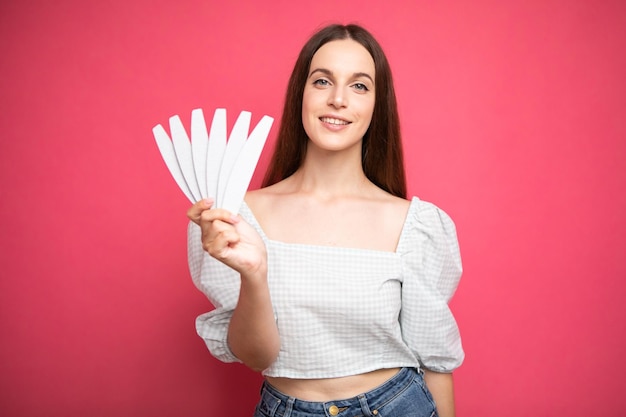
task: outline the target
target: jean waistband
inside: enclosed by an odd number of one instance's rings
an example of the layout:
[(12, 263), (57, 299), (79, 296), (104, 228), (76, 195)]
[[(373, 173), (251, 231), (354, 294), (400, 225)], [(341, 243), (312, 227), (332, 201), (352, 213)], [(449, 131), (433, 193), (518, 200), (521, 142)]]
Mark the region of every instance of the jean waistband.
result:
[(417, 377), (421, 377), (422, 373), (414, 368), (402, 368), (397, 374), (376, 388), (351, 398), (320, 402), (304, 401), (284, 394), (265, 381), (261, 389), (261, 399), (260, 406), (264, 407), (267, 414), (272, 415), (297, 416), (306, 414), (321, 415), (340, 415), (340, 413), (349, 409), (360, 409), (366, 416), (378, 414), (376, 410), (395, 398), (409, 386)]

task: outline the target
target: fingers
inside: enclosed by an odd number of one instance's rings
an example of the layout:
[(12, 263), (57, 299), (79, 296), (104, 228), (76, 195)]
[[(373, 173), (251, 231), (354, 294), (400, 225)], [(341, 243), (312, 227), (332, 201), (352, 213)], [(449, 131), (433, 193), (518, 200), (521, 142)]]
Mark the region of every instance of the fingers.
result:
[(188, 210), (187, 215), (189, 219), (197, 224), (200, 224), (201, 214), (205, 211), (210, 209), (214, 203), (214, 199), (202, 199), (196, 203)]
[(219, 259), (223, 259), (226, 255), (231, 245), (237, 244), (240, 239), (239, 235), (233, 226), (239, 222), (239, 218), (228, 211), (223, 209), (211, 208), (214, 202), (212, 199), (204, 199), (199, 201), (190, 208), (187, 213), (187, 217), (201, 227), (202, 231), (202, 235), (201, 240), (203, 249), (213, 256)]
[(215, 220), (211, 224), (210, 228), (203, 230), (202, 245), (204, 250), (208, 252), (212, 256), (217, 259), (224, 260), (228, 255), (229, 250), (240, 241), (240, 236), (232, 225), (219, 220)]
[(239, 217), (234, 215), (228, 211), (224, 209), (212, 209), (208, 210), (201, 211), (198, 224), (203, 225), (217, 221), (221, 221), (225, 223), (235, 224), (239, 221)]
[(201, 240), (202, 248), (210, 255), (236, 270), (250, 269), (249, 264), (258, 264), (259, 250), (250, 247), (258, 244), (254, 239), (250, 240), (249, 226), (238, 216), (225, 209), (219, 208), (211, 208), (214, 203), (214, 199), (203, 199), (194, 204), (186, 213), (189, 219), (201, 227)]
[(235, 245), (240, 239), (239, 235), (235, 229), (234, 225), (237, 219), (229, 211), (222, 209), (203, 210), (200, 215), (200, 219), (199, 223), (202, 230), (202, 244), (204, 249), (213, 256), (219, 259), (224, 258), (224, 253), (231, 245)]
[(239, 217), (223, 209), (211, 209), (214, 202), (214, 200), (209, 198), (201, 200), (194, 204), (187, 212), (187, 217), (200, 226), (202, 221), (209, 222), (214, 221), (219, 219), (228, 223), (234, 224), (239, 221)]

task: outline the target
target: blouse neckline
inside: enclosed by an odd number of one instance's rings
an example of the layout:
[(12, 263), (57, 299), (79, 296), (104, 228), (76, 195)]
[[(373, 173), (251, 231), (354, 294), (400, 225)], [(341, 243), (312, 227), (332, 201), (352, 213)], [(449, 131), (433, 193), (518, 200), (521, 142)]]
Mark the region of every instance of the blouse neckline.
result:
[(398, 240), (395, 251), (386, 251), (374, 249), (324, 245), (287, 242), (271, 239), (267, 236), (251, 209), (245, 201), (242, 203), (241, 208), (246, 214), (251, 224), (259, 233), (264, 241), (283, 247), (308, 248), (314, 249), (318, 251), (323, 250), (331, 250), (336, 252), (369, 253), (375, 254), (394, 255), (399, 254), (404, 240), (409, 228), (413, 214), (417, 209), (417, 205), (419, 201), (418, 197), (413, 197), (410, 202)]

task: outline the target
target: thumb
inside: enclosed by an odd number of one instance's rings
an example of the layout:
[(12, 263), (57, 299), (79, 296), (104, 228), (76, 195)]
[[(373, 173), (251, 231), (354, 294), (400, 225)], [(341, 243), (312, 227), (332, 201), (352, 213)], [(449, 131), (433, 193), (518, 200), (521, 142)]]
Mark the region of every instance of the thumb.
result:
[(196, 224), (200, 224), (201, 215), (205, 210), (209, 210), (214, 203), (213, 199), (208, 198), (200, 200), (193, 205), (187, 212), (187, 217)]

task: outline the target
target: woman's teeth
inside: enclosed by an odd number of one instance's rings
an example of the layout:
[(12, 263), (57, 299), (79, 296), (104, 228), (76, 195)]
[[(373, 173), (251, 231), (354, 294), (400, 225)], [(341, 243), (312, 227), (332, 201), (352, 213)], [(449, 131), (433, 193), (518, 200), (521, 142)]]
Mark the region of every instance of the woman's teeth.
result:
[(346, 125), (350, 123), (348, 122), (343, 120), (332, 118), (325, 117), (321, 118), (321, 121), (325, 123), (337, 125)]

